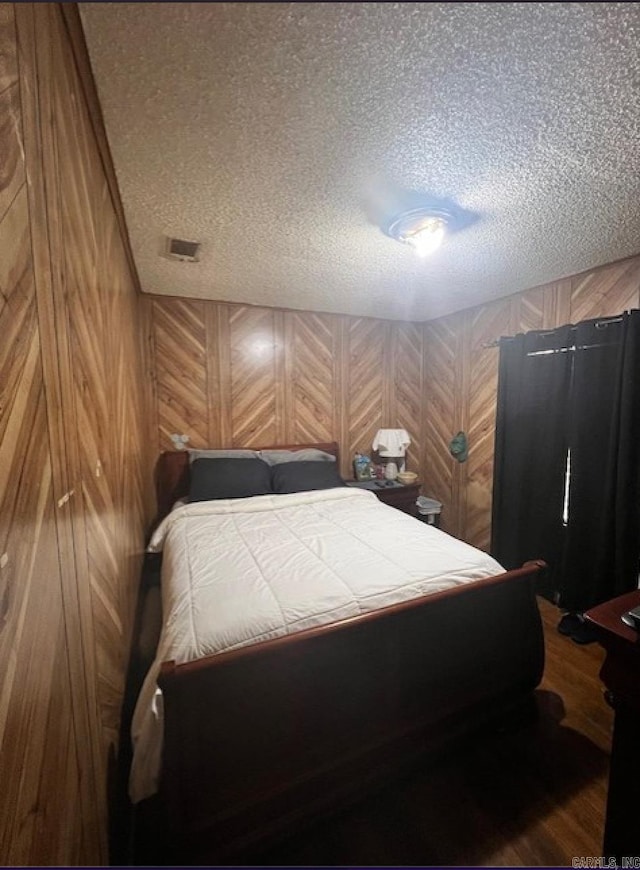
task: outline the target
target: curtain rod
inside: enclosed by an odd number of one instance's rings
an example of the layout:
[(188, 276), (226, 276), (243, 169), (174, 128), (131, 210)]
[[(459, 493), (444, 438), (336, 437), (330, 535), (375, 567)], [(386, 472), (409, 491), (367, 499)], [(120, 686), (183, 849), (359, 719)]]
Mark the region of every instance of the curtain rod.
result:
[[(599, 319), (595, 323), (596, 328), (601, 328), (606, 326), (610, 323), (622, 322), (623, 318), (623, 315), (619, 315), (608, 318)], [(481, 345), (482, 349), (487, 349), (499, 347), (502, 340), (510, 341), (515, 339), (515, 336), (506, 336)], [(545, 337), (553, 334), (557, 330), (551, 329), (540, 333), (540, 337)], [(574, 331), (578, 329), (579, 324), (570, 326), (570, 331)]]

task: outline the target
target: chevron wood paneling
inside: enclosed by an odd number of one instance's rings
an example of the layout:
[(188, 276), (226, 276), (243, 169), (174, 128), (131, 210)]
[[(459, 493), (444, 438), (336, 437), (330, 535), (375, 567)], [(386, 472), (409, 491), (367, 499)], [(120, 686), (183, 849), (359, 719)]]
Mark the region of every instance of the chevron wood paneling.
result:
[[(640, 305), (640, 256), (525, 291), (503, 300), (453, 315), (424, 325), (426, 407), (425, 412), (425, 488), (443, 503), (443, 527), (485, 550), (489, 546), (495, 417), (499, 349), (483, 347), (501, 336), (537, 329), (550, 329), (566, 323), (613, 315)], [(450, 437), (459, 427), (467, 431), (470, 446), (468, 463), (450, 465), (447, 446)]]
[[(157, 379), (160, 410), (158, 414), (159, 443), (163, 449), (171, 448), (163, 407), (181, 408), (172, 419), (172, 431), (188, 433), (193, 443), (203, 443), (208, 418), (209, 443), (236, 445), (330, 439), (340, 441), (344, 475), (351, 475), (351, 460), (356, 450), (368, 450), (379, 426), (404, 426), (413, 438), (408, 464), (420, 470), (424, 493), (443, 501), (442, 527), (484, 548), (489, 544), (498, 348), (484, 348), (500, 336), (618, 312), (638, 304), (639, 257), (582, 275), (537, 287), (492, 304), (421, 325), (303, 312), (280, 312), (270, 309), (158, 298), (152, 299), (155, 336), (164, 335), (155, 347), (152, 379)], [(460, 465), (449, 455), (449, 441), (460, 428), (467, 432), (470, 444), (470, 461)], [(171, 321), (182, 305), (190, 311), (189, 325)], [(170, 374), (179, 359), (183, 378)], [(180, 351), (192, 344), (192, 353)]]
[(88, 854), (83, 851), (82, 813), (68, 813), (66, 807), (80, 806), (81, 778), (75, 735), (69, 657), (65, 634), (65, 608), (58, 557), (51, 461), (32, 257), (27, 187), (25, 180), (14, 17), (12, 5), (0, 3), (0, 252), (0, 450), (0, 662), (0, 854), (0, 864), (13, 865), (81, 863)]
[(342, 398), (339, 393), (339, 372), (337, 368), (337, 334), (338, 318), (330, 315), (290, 312), (285, 312), (285, 342), (287, 362), (287, 370), (285, 374), (285, 386), (287, 393), (285, 412), (286, 425), (285, 440), (289, 443), (302, 443), (314, 441), (332, 441), (335, 437)]
[(569, 323), (571, 320), (571, 288), (572, 280), (569, 278), (545, 285), (544, 289), (543, 317), (542, 328), (552, 328)]
[[(2, 615), (0, 633), (0, 654), (4, 663), (0, 694), (0, 846), (3, 863), (17, 865), (71, 863), (82, 863), (82, 814), (69, 814), (66, 807), (80, 805), (80, 773), (74, 728), (62, 592), (57, 560), (52, 483), (44, 397), (35, 324), (30, 344), (37, 350), (22, 368), (19, 390), (27, 400), (19, 441), (14, 445), (4, 439), (0, 445), (0, 463), (8, 463), (16, 476), (0, 496), (2, 550), (8, 560), (2, 571)], [(23, 410), (14, 404), (12, 416)]]
[(388, 418), (395, 426), (406, 429), (411, 436), (412, 440), (407, 452), (407, 467), (417, 471), (422, 468), (424, 435), (423, 415), (424, 403), (424, 377), (423, 330), (419, 324), (399, 323), (389, 325), (391, 346), (392, 390), (390, 401), (391, 406)]
[(278, 404), (276, 371), (277, 357), (284, 351), (276, 340), (276, 315), (274, 310), (241, 306), (232, 306), (229, 319), (231, 405), (231, 428), (233, 444), (247, 446), (284, 442), (284, 437), (279, 437), (279, 427), (283, 421), (276, 419), (276, 409)]
[(574, 277), (571, 282), (571, 322), (575, 323), (589, 319), (614, 315), (638, 306), (640, 291), (640, 258), (635, 258), (617, 263)]
[(425, 369), (426, 373), (424, 423), (425, 456), (423, 477), (425, 489), (429, 495), (443, 503), (441, 519), (442, 528), (454, 534), (458, 531), (457, 511), (453, 499), (454, 476), (457, 464), (449, 452), (449, 443), (462, 424), (456, 417), (455, 395), (456, 381), (456, 369), (459, 361), (460, 321), (448, 318), (426, 324), (424, 331)]
[[(532, 289), (522, 293), (519, 297), (515, 297), (516, 307), (512, 309), (512, 324), (515, 323), (517, 332), (525, 332), (545, 328), (549, 325), (545, 320), (545, 304), (547, 292), (544, 287)], [(491, 336), (490, 340), (496, 336)]]
[(230, 362), (229, 319), (231, 305), (221, 304), (217, 305), (206, 305), (204, 309), (204, 317), (206, 341), (205, 360), (207, 379), (207, 402), (209, 429), (208, 443), (211, 447), (229, 445), (232, 439), (231, 426), (231, 399)]
[(96, 685), (101, 725), (103, 782), (109, 749), (117, 747), (124, 682), (138, 577), (132, 554), (141, 551), (145, 525), (135, 473), (141, 462), (140, 430), (142, 401), (135, 291), (119, 236), (119, 230), (74, 61), (65, 46), (65, 28), (57, 10), (52, 9), (49, 27), (60, 36), (54, 44), (52, 90), (55, 111), (54, 140), (59, 159), (57, 165), (59, 225), (62, 260), (61, 280), (54, 285), (63, 298), (67, 322), (72, 398), (75, 419), (69, 414), (67, 430), (76, 447), (76, 473), (82, 495), (81, 510), (77, 512), (76, 533), (86, 545), (86, 570), (90, 587), (94, 642)]
[(392, 369), (384, 366), (389, 354), (385, 354), (385, 324), (378, 320), (354, 318), (350, 320), (348, 334), (348, 436), (347, 453), (350, 458), (358, 451), (369, 453), (377, 430), (383, 426), (383, 400), (386, 390), (386, 379), (392, 376)]
[(469, 340), (470, 344), (470, 368), (468, 402), (469, 406), (468, 438), (470, 447), (468, 461), (466, 465), (466, 505), (465, 538), (474, 545), (486, 550), (490, 544), (490, 523), (498, 365), (499, 357), (495, 350), (483, 347), (497, 335), (507, 335), (512, 331), (511, 306), (508, 300), (476, 309), (470, 320)]
[(84, 46), (72, 43), (58, 4), (0, 4), (0, 251), (0, 526), (0, 682), (0, 864), (106, 864), (107, 755), (117, 745), (123, 688), (144, 539), (151, 508), (151, 483), (148, 471), (141, 340), (136, 286), (96, 137), (77, 61)]
[(208, 428), (208, 443), (241, 446), (335, 440), (341, 445), (342, 473), (351, 477), (353, 453), (358, 450), (370, 452), (374, 436), (379, 427), (405, 427), (413, 438), (408, 463), (417, 470), (421, 468), (424, 439), (422, 394), (424, 383), (423, 332), (419, 325), (344, 316), (152, 297), (150, 318), (151, 380), (156, 383), (158, 444), (161, 449), (171, 449), (170, 432), (189, 435), (190, 444), (202, 445)]
[(189, 433), (191, 447), (202, 447), (208, 445), (208, 404), (206, 354), (206, 338), (203, 303), (187, 300), (172, 299), (153, 305), (153, 334), (157, 387), (157, 410), (160, 442), (163, 449), (173, 449), (171, 434)]

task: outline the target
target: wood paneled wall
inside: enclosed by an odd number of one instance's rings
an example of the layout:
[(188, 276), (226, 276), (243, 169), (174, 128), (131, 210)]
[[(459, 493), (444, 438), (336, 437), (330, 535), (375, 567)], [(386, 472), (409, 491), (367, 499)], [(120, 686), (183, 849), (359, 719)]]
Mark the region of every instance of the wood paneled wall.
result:
[(58, 807), (61, 793), (71, 805), (80, 805), (81, 769), (75, 740), (69, 654), (65, 638), (65, 617), (55, 518), (55, 505), (32, 253), (25, 163), (22, 148), (22, 118), (14, 14), (11, 6), (0, 4), (0, 257), (0, 663), (0, 857), (3, 864), (77, 862), (83, 853), (82, 816), (61, 819)]
[[(489, 548), (498, 362), (498, 348), (485, 346), (503, 335), (615, 314), (640, 304), (640, 260), (638, 256), (424, 324), (415, 324), (162, 297), (144, 297), (157, 431), (156, 450), (172, 449), (171, 433), (188, 434), (190, 446), (219, 445), (243, 446), (334, 439), (340, 442), (343, 474), (351, 474), (350, 462), (356, 450), (369, 450), (376, 430), (382, 426), (404, 426), (413, 438), (408, 465), (419, 471), (424, 493), (443, 502), (442, 528), (484, 549)], [(449, 453), (449, 441), (460, 429), (468, 434), (469, 460), (461, 465)]]
[[(535, 329), (553, 328), (566, 323), (613, 315), (640, 306), (640, 257), (634, 257), (428, 323), (424, 325), (426, 380), (425, 464), (422, 477), (430, 494), (444, 502), (443, 527), (482, 549), (489, 548), (497, 384), (499, 349), (484, 346), (502, 336)], [(469, 439), (469, 460), (462, 464), (452, 461), (448, 451), (448, 441), (460, 429), (465, 430)]]
[[(444, 527), (481, 546), (488, 545), (498, 351), (483, 346), (500, 335), (615, 313), (639, 304), (640, 258), (619, 263), (424, 325), (148, 296), (140, 304), (95, 95), (85, 75), (88, 66), (73, 13), (56, 4), (0, 4), (0, 553), (0, 864), (105, 864), (107, 756), (116, 743), (141, 553), (152, 506), (149, 467), (159, 449), (171, 448), (171, 433), (189, 434), (191, 446), (339, 440), (345, 475), (356, 449), (367, 450), (380, 426), (404, 426), (412, 436), (408, 465), (420, 469), (426, 492), (444, 501)], [(469, 433), (470, 461), (460, 466), (448, 454), (448, 441), (459, 428)], [(141, 341), (144, 333), (151, 379), (145, 384)], [(152, 394), (152, 414), (147, 415), (147, 391)]]
[(356, 449), (369, 452), (378, 427), (405, 427), (413, 439), (408, 456), (408, 466), (417, 470), (422, 462), (424, 370), (422, 326), (414, 324), (163, 297), (146, 297), (148, 336), (155, 394), (158, 450), (174, 449), (170, 437), (173, 433), (189, 435), (189, 446), (241, 446), (335, 440), (340, 443), (343, 474), (352, 474), (351, 462)]
[(70, 37), (68, 11), (55, 4), (0, 4), (0, 437), (0, 848), (0, 864), (102, 864), (106, 862), (107, 756), (117, 739), (124, 679), (151, 489), (146, 457), (142, 347), (136, 286), (94, 127), (81, 77), (83, 45)]

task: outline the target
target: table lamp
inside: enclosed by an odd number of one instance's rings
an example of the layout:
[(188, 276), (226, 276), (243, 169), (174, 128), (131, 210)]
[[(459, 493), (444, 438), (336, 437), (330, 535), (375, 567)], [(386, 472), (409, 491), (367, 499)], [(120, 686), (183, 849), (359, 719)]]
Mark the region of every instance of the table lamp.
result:
[[(411, 442), (408, 432), (404, 429), (379, 429), (375, 436), (372, 444), (373, 448), (384, 462), (385, 466), (390, 466), (389, 471), (393, 472), (392, 463), (396, 466), (396, 473), (393, 477), (397, 476), (398, 471), (404, 471), (406, 451)], [(387, 474), (385, 469), (385, 477), (391, 477), (391, 475)]]

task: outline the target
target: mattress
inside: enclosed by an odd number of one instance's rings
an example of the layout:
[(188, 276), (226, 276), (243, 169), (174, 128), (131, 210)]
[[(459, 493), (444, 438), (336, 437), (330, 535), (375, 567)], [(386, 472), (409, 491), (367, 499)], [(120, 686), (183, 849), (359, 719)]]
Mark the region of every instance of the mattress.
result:
[(157, 791), (162, 749), (162, 696), (156, 682), (162, 661), (182, 663), (326, 624), (501, 573), (505, 570), (490, 556), (379, 501), (374, 493), (352, 487), (318, 491), (204, 502), (178, 507), (159, 525), (148, 549), (163, 552), (162, 593), (164, 621), (156, 658), (144, 682), (132, 722), (133, 756), (129, 794), (135, 803)]

